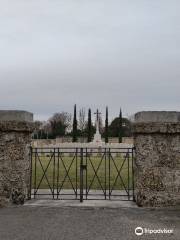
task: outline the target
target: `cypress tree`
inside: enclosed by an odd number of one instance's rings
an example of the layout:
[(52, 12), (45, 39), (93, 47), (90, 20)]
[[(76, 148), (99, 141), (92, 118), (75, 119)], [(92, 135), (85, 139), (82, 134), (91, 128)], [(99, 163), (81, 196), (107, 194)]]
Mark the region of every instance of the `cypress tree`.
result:
[(88, 112), (88, 128), (87, 139), (88, 137), (87, 141), (90, 142), (91, 142), (92, 138), (92, 127), (91, 114), (91, 109), (89, 109)]
[(118, 132), (119, 138), (119, 143), (122, 143), (122, 112), (120, 107), (119, 121), (119, 134)]
[(77, 142), (77, 118), (76, 114), (77, 116), (76, 109), (76, 103), (74, 106), (74, 111), (73, 126), (73, 137), (72, 141), (75, 142)]
[(108, 107), (106, 107), (106, 113), (105, 126), (105, 143), (108, 143), (109, 139), (108, 125)]

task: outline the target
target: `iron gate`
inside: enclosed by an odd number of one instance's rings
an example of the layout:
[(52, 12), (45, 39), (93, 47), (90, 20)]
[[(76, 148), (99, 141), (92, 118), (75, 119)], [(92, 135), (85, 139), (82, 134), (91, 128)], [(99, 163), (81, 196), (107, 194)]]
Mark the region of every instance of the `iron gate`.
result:
[(65, 200), (66, 199), (73, 199), (81, 201), (91, 199), (128, 200), (134, 200), (134, 175), (133, 164), (135, 153), (134, 148), (101, 148), (31, 148), (30, 154), (31, 164), (31, 181), (29, 198), (48, 198)]

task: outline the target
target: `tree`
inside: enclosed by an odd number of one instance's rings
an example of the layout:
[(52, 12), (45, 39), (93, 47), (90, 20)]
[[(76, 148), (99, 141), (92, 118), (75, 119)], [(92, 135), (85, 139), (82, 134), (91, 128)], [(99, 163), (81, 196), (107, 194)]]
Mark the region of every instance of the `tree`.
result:
[(92, 126), (91, 113), (91, 109), (89, 109), (88, 112), (88, 119), (87, 134), (87, 141), (90, 142), (92, 141)]
[(72, 138), (73, 142), (77, 142), (77, 122), (76, 109), (76, 103), (74, 106), (74, 112), (73, 125), (73, 140)]
[(34, 124), (34, 129), (33, 138), (35, 139), (39, 139), (40, 137), (40, 130), (43, 123), (40, 121), (35, 121)]
[(105, 143), (109, 143), (108, 142), (109, 138), (108, 140), (109, 135), (108, 130), (108, 107), (106, 107), (106, 113), (105, 126)]
[(83, 136), (84, 135), (84, 131), (86, 124), (86, 115), (85, 108), (81, 108), (79, 112), (79, 118), (78, 127), (80, 131), (80, 135)]
[(49, 120), (49, 121), (51, 128), (51, 138), (55, 138), (57, 137), (64, 136), (66, 133), (67, 129), (70, 125), (71, 121), (71, 115), (69, 113), (65, 112), (60, 112), (62, 113), (55, 113)]
[(103, 121), (101, 115), (99, 115), (99, 131), (101, 135), (104, 135), (104, 128)]
[(42, 126), (43, 130), (43, 132), (45, 136), (46, 139), (50, 138), (48, 137), (51, 136), (51, 125), (49, 121), (47, 121), (43, 124), (43, 128)]
[[(121, 116), (117, 117), (113, 120), (109, 126), (109, 137), (117, 137), (119, 138), (120, 126), (119, 128), (120, 124), (120, 117)], [(121, 135), (120, 137), (131, 137), (132, 135), (132, 130), (131, 123), (127, 118), (123, 118), (122, 116), (122, 124)]]
[(123, 127), (122, 123), (123, 125), (122, 120), (122, 112), (120, 107), (119, 121), (119, 126), (118, 135), (119, 143), (122, 143), (122, 128)]

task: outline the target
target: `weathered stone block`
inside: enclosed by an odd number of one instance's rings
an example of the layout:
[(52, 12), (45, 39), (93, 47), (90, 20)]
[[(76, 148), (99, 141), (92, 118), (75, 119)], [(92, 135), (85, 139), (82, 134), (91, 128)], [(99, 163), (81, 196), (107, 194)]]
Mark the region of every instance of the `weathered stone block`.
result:
[[(31, 122), (31, 113), (18, 112), (15, 117), (16, 121), (12, 121), (13, 117), (13, 113), (6, 113), (4, 118), (2, 117), (3, 113), (0, 110), (0, 205), (5, 205), (11, 203), (22, 204), (25, 200), (27, 198), (30, 181), (30, 167), (29, 150), (31, 139), (31, 135), (35, 125)], [(6, 121), (8, 114), (10, 114), (10, 121)], [(22, 121), (23, 117), (27, 120), (29, 117), (29, 121)]]
[(136, 121), (134, 125), (134, 142), (136, 150), (135, 173), (135, 187), (137, 204), (141, 206), (166, 206), (180, 204), (180, 124), (179, 119), (180, 113), (172, 112), (142, 112), (136, 115)]

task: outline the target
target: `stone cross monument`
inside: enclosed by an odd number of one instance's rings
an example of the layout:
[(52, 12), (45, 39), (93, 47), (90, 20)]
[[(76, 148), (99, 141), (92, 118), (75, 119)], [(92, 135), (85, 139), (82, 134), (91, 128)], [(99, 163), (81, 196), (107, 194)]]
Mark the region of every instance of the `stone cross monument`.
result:
[(100, 121), (99, 117), (101, 113), (100, 113), (98, 109), (97, 110), (94, 114), (96, 115), (96, 132), (93, 139), (93, 143), (95, 143), (101, 145), (102, 143), (101, 135), (99, 131), (99, 119)]

